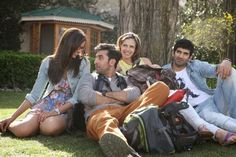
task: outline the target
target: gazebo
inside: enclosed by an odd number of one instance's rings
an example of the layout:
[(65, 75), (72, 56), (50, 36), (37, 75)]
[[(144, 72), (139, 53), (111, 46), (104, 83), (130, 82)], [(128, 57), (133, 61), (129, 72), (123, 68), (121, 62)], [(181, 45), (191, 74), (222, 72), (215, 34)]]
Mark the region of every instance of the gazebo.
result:
[(82, 11), (76, 8), (62, 7), (57, 7), (59, 8), (39, 9), (24, 13), (22, 13), (21, 23), (23, 27), (23, 33), (21, 37), (22, 38), (21, 51), (30, 52), (41, 54), (51, 54), (55, 49), (63, 32), (68, 28), (73, 27), (79, 28), (83, 30), (86, 34), (87, 38), (86, 47), (86, 52), (89, 56), (90, 53), (97, 44), (101, 42), (101, 32), (108, 31), (112, 30), (114, 26), (101, 20), (100, 16), (93, 15), (88, 12)]

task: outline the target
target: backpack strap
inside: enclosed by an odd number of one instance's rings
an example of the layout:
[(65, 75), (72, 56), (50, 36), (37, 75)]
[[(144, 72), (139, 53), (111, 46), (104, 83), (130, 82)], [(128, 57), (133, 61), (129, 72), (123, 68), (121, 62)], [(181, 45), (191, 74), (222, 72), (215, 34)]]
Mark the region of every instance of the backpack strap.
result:
[(99, 74), (97, 77), (96, 81), (95, 82), (95, 90), (101, 92), (104, 85), (104, 81), (102, 80), (102, 76)]
[(118, 87), (122, 90), (126, 88), (127, 86), (127, 84), (125, 78), (121, 75), (117, 73), (116, 73), (118, 81), (117, 86)]
[[(97, 77), (96, 81), (95, 82), (95, 90), (101, 92), (102, 92), (104, 85), (109, 88), (110, 92), (111, 91), (113, 90), (111, 89), (109, 80), (103, 75), (99, 74)], [(125, 78), (123, 76), (116, 73), (116, 76), (118, 80), (117, 87), (118, 87), (122, 90), (127, 87), (127, 84)]]
[(139, 65), (140, 65), (141, 59), (142, 58), (138, 58), (138, 59), (134, 61), (133, 67), (135, 67)]

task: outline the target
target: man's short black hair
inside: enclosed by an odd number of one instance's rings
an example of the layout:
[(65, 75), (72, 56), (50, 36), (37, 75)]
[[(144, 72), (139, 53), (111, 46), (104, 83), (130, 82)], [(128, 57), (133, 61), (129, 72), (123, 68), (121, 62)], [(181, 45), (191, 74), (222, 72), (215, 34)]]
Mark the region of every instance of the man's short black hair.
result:
[(106, 50), (108, 51), (107, 55), (109, 60), (114, 59), (116, 60), (115, 67), (116, 68), (119, 61), (122, 57), (121, 52), (116, 49), (116, 45), (112, 44), (105, 43), (101, 43), (99, 44), (94, 48), (94, 52), (97, 53), (97, 52), (102, 50)]
[(181, 48), (186, 49), (190, 51), (190, 55), (191, 57), (194, 52), (194, 46), (192, 42), (190, 40), (186, 39), (179, 39), (181, 40), (177, 40), (175, 45), (174, 46), (174, 52), (178, 49), (176, 48)]

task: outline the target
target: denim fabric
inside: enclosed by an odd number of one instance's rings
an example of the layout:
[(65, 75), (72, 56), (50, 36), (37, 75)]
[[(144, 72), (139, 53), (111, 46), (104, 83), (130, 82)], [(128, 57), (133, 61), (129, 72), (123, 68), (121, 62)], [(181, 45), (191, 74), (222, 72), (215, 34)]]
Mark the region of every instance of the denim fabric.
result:
[[(226, 79), (224, 80), (223, 80), (219, 78), (217, 80), (217, 84), (216, 89), (209, 89), (206, 83), (206, 78), (211, 78), (216, 77), (216, 69), (217, 65), (212, 65), (206, 62), (199, 61), (197, 60), (193, 60), (188, 63), (187, 68), (187, 73), (188, 73), (191, 80), (199, 89), (207, 93), (212, 96), (210, 98), (199, 104), (197, 108), (195, 108), (199, 115), (208, 122), (217, 126), (218, 126), (223, 129), (236, 133), (236, 118), (236, 104), (236, 71), (234, 68), (232, 71), (232, 75)], [(171, 64), (167, 64), (162, 68), (171, 68)]]
[(199, 115), (191, 105), (188, 105), (190, 106), (186, 109), (180, 110), (180, 114), (183, 115), (187, 122), (193, 126), (195, 130), (197, 130), (203, 125), (211, 132), (214, 134), (216, 133), (216, 132), (219, 128), (214, 125), (207, 122), (201, 118), (200, 117)]
[[(210, 95), (213, 95), (214, 93), (214, 89), (210, 89), (207, 85), (206, 80), (206, 78), (216, 78), (216, 69), (217, 65), (209, 64), (209, 63), (197, 60), (192, 60), (188, 62), (186, 69), (188, 74), (190, 78), (190, 79), (197, 88), (205, 92)], [(167, 68), (172, 69), (171, 64), (166, 64), (168, 65), (163, 66), (163, 68)]]
[[(218, 100), (215, 95), (198, 105), (198, 107), (194, 109), (198, 112), (198, 113), (200, 117), (201, 117), (208, 122), (217, 126), (221, 128), (231, 132), (236, 133), (236, 119), (232, 118), (226, 114), (223, 114), (217, 107), (215, 102)], [(232, 105), (228, 104), (224, 104), (224, 107), (222, 103), (222, 107), (225, 108)], [(221, 99), (220, 96), (219, 98)], [(235, 100), (235, 97), (234, 98)]]
[[(48, 73), (49, 63), (50, 57), (46, 57), (42, 62), (40, 66), (37, 78), (33, 87), (30, 93), (27, 94), (25, 98), (29, 101), (30, 101), (33, 106), (41, 97), (43, 98), (49, 94), (54, 88), (54, 85), (49, 81), (47, 71)], [(90, 73), (90, 63), (88, 60), (84, 58), (82, 61), (80, 66), (80, 70), (78, 76), (74, 77), (73, 76), (73, 72), (68, 70), (67, 77), (73, 96), (67, 101), (70, 103), (74, 105), (75, 104), (78, 102), (78, 96), (79, 94), (77, 88), (78, 90), (78, 82), (81, 76), (86, 73)], [(46, 87), (46, 91), (45, 89)]]

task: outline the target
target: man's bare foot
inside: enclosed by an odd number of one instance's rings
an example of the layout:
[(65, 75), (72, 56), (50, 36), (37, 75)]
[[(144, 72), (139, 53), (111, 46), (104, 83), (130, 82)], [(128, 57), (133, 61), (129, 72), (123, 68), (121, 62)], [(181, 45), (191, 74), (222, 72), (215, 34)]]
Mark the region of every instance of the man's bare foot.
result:
[(222, 129), (218, 129), (216, 132), (215, 137), (218, 142), (222, 145), (228, 145), (236, 143), (236, 134), (226, 131)]

